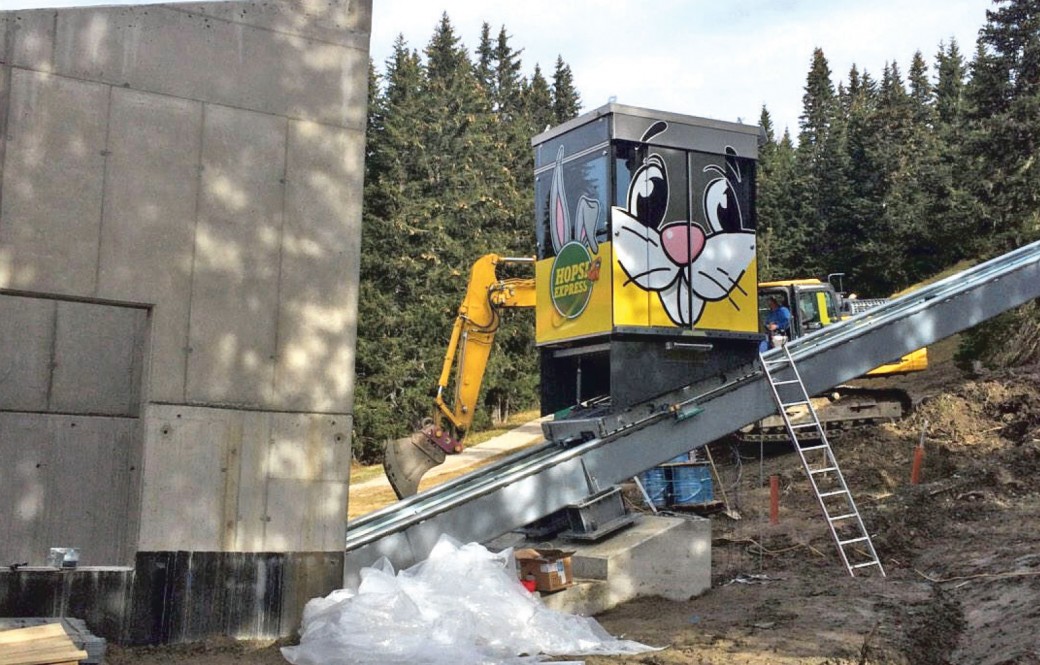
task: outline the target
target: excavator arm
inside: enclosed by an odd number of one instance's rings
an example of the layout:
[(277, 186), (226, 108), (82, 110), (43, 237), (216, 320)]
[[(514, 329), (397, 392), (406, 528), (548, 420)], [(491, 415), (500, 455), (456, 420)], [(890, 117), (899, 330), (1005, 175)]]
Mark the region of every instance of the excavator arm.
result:
[[(425, 419), (411, 436), (389, 442), (384, 450), (384, 470), (399, 499), (416, 494), (422, 476), (430, 469), (442, 463), (447, 455), (461, 452), (463, 439), (472, 424), (481, 386), (496, 333), (500, 324), (500, 309), (532, 307), (536, 304), (534, 278), (498, 278), (497, 268), (503, 264), (534, 263), (534, 258), (511, 258), (488, 253), (473, 263), (465, 296), (458, 310), (435, 391), (433, 416)], [(445, 395), (450, 392), (450, 401)]]

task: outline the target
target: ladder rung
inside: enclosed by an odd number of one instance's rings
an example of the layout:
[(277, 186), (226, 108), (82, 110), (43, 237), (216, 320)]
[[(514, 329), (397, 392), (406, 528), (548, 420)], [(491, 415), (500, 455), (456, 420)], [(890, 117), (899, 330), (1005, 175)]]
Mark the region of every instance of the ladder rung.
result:
[(782, 407), (787, 408), (797, 406), (803, 406), (811, 404), (806, 400), (800, 400), (798, 401), (781, 403)]
[(810, 473), (815, 474), (819, 473), (823, 473), (837, 470), (837, 467), (825, 467), (827, 468), (817, 469), (811, 470)]
[(850, 544), (859, 542), (868, 541), (870, 537), (865, 536), (843, 541), (839, 541), (839, 545), (844, 546)]
[(843, 494), (848, 494), (849, 492), (844, 489), (840, 489), (842, 490), (837, 490), (820, 493), (818, 496), (822, 498), (826, 498), (831, 496), (835, 496)]
[(794, 384), (799, 384), (800, 382), (796, 379), (787, 380), (775, 381), (772, 384), (776, 386)]
[(851, 513), (833, 517), (829, 518), (831, 522), (835, 522), (841, 520), (857, 517), (857, 513)]
[(792, 429), (797, 428), (816, 427), (816, 422), (809, 422), (807, 423), (792, 423), (789, 425)]
[(816, 450), (828, 448), (829, 446), (826, 444), (820, 444), (822, 445), (817, 445), (805, 447), (799, 447), (798, 449), (803, 452), (808, 452)]
[(863, 568), (869, 566), (876, 565), (881, 566), (880, 561), (876, 560), (858, 564), (850, 566), (851, 568), (856, 569)]

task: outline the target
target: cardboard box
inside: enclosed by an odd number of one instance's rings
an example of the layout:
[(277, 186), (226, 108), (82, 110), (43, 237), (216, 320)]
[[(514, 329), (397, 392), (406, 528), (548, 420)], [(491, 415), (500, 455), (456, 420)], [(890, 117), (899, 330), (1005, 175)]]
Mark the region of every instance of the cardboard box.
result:
[(534, 580), (536, 590), (543, 592), (551, 592), (560, 590), (573, 585), (574, 580), (571, 568), (571, 557), (574, 552), (554, 549), (523, 549), (515, 551), (514, 555), (519, 565), (520, 579)]

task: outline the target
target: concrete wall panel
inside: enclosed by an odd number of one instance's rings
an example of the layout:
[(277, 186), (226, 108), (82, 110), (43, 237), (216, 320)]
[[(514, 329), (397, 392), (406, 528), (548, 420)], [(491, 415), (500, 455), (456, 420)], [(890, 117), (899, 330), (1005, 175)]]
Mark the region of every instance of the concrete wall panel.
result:
[(329, 481), (318, 482), (299, 480), (271, 479), (269, 483), (267, 548), (272, 551), (327, 551), (342, 550), (345, 544), (346, 522), (347, 482)]
[[(8, 411), (0, 445), (15, 463), (0, 472), (0, 497), (14, 501), (13, 511), (0, 511), (0, 551), (7, 542), (52, 540), (33, 531), (38, 524), (8, 515), (43, 516), (68, 531), (63, 515), (45, 512), (81, 493), (105, 510), (79, 514), (84, 522), (97, 522), (115, 544), (105, 556), (118, 558), (126, 541), (137, 550), (341, 550), (345, 525), (355, 333), (370, 0), (286, 0), (49, 10), (0, 14), (0, 288), (36, 292), (47, 301), (10, 314), (0, 300), (0, 333), (20, 347), (0, 350), (0, 367), (18, 386), (0, 390), (0, 409), (88, 411), (93, 414), (143, 412), (137, 434), (118, 455), (100, 433), (75, 439), (70, 420), (61, 431)], [(38, 453), (56, 449), (73, 462), (61, 473), (120, 477), (113, 491), (132, 505), (121, 514), (97, 487), (51, 487)], [(150, 309), (114, 311), (105, 301), (140, 303)]]
[(278, 358), (275, 387), (280, 406), (295, 410), (344, 412), (353, 401), (353, 351), (356, 345), (356, 307), (359, 264), (363, 137), (359, 133), (308, 123), (291, 123), (287, 163), (286, 216), (282, 263)]
[(43, 565), (49, 547), (68, 546), (80, 548), (82, 565), (98, 565), (122, 562), (127, 556), (127, 523), (131, 469), (128, 462), (136, 421), (131, 419), (0, 412), (0, 486), (0, 535), (0, 560)]
[(0, 17), (0, 61), (14, 66), (43, 72), (50, 71), (52, 66), (54, 37), (57, 12), (52, 9), (40, 9), (7, 14)]
[(154, 303), (151, 351), (155, 365), (164, 369), (150, 375), (150, 399), (160, 401), (183, 401), (187, 353), (192, 261), (194, 248), (196, 202), (199, 177), (202, 107), (200, 103), (122, 89), (113, 89), (108, 169), (102, 226), (98, 292), (102, 297), (137, 302)]
[(269, 474), (271, 478), (299, 480), (340, 480), (349, 477), (351, 459), (350, 450), (350, 434), (352, 422), (349, 416), (323, 416), (307, 414), (272, 414)]
[(240, 23), (267, 30), (287, 33), (340, 45), (368, 50), (371, 25), (371, 3), (354, 0), (332, 0), (324, 2), (310, 2), (306, 0), (284, 0), (280, 2), (253, 3), (248, 7), (231, 3), (178, 3), (170, 8)]
[(140, 399), (139, 389), (142, 369), (145, 336), (147, 328), (147, 311), (143, 309), (74, 302), (58, 302), (50, 410), (60, 412), (136, 416)]
[(152, 404), (146, 408), (145, 456), (148, 461), (142, 473), (143, 497), (140, 549), (145, 551), (182, 550), (191, 542), (193, 549), (233, 551), (326, 551), (342, 549), (345, 537), (347, 482), (349, 475), (349, 417), (269, 413), (210, 408)]
[(187, 377), (187, 401), (249, 405), (270, 405), (273, 382), (283, 201), (286, 123), (284, 119), (222, 107), (207, 106), (203, 142), (203, 170), (196, 237), (190, 324), (190, 354)]
[(236, 414), (241, 421), (242, 438), (239, 445), (228, 457), (233, 460), (232, 472), (236, 472), (237, 483), (234, 501), (234, 517), (236, 522), (228, 549), (246, 552), (265, 551), (265, 537), (268, 523), (267, 514), (267, 484), (271, 443), (271, 419), (268, 415), (253, 412)]
[(160, 407), (150, 406), (145, 413), (144, 465), (141, 476), (142, 490), (141, 520), (138, 549), (145, 551), (180, 550), (184, 549), (223, 550), (226, 467), (229, 430), (227, 420), (219, 411), (168, 406)]
[(76, 295), (93, 295), (95, 285), (107, 122), (108, 87), (16, 69), (11, 74), (6, 146), (4, 153), (0, 215), (0, 287), (48, 291)]
[(49, 543), (79, 547), (81, 563), (87, 565), (125, 564), (129, 562), (127, 532), (131, 477), (128, 461), (137, 423), (133, 418), (52, 417), (53, 446), (48, 476), (51, 489), (48, 493), (46, 522)]
[(21, 297), (0, 295), (0, 410), (46, 411), (48, 407), (56, 307), (56, 301)]
[[(358, 67), (367, 71), (368, 51), (312, 39), (306, 39), (287, 32), (261, 29), (177, 8), (157, 6), (149, 8), (150, 20), (144, 21), (136, 10), (80, 9), (59, 13), (54, 68), (61, 74), (140, 90), (342, 126), (348, 118), (354, 127), (363, 127), (364, 118), (356, 115), (358, 91), (366, 86), (343, 85), (357, 80)], [(170, 53), (177, 53), (176, 62), (171, 64)]]

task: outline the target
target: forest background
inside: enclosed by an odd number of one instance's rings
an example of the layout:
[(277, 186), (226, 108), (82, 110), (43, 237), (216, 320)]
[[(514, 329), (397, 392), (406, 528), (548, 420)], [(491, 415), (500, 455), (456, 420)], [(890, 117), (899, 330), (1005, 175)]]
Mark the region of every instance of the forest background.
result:
[[(894, 60), (877, 73), (853, 67), (836, 83), (822, 49), (811, 54), (797, 136), (776, 135), (767, 106), (758, 120), (765, 138), (759, 154), (756, 197), (761, 279), (808, 277), (843, 272), (845, 286), (869, 298), (889, 295), (959, 264), (989, 258), (1040, 237), (1040, 0), (995, 0), (969, 57), (955, 41), (938, 44), (930, 62), (919, 50), (905, 69)], [(495, 36), (487, 23), (471, 56), (445, 13), (421, 54), (399, 37), (381, 72), (371, 63), (364, 203), (353, 450), (360, 462), (379, 461), (385, 440), (407, 435), (421, 418), (432, 414), (432, 394), (472, 262), (487, 252), (519, 257), (534, 254), (532, 136), (578, 115), (583, 109), (570, 67), (559, 57), (548, 74), (536, 65), (529, 77), (504, 25)], [(532, 310), (506, 312), (485, 377), (476, 428), (503, 421), (512, 411), (533, 408), (538, 402), (538, 363)], [(1002, 365), (1040, 361), (1040, 309), (1034, 301), (963, 336), (961, 358)]]

